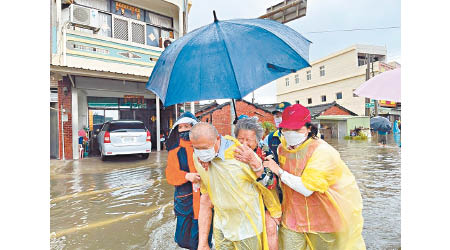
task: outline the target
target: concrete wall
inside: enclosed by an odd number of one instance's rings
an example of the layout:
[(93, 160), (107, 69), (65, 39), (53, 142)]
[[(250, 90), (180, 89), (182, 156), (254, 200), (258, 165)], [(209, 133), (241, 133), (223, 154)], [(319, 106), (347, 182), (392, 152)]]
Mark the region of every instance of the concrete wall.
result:
[[(342, 106), (359, 115), (365, 115), (365, 98), (361, 97), (353, 97), (353, 90), (360, 86), (361, 83), (364, 82), (365, 76), (358, 76), (355, 77), (328, 84), (314, 87), (307, 88), (300, 91), (292, 92), (283, 95), (277, 96), (277, 102), (288, 101), (295, 104), (298, 99), (299, 103), (307, 107), (321, 104), (330, 103), (335, 101)], [(342, 91), (342, 99), (337, 99), (335, 94)], [(326, 102), (321, 102), (321, 96), (326, 94)], [(308, 98), (312, 98), (312, 103), (310, 104), (307, 103)]]
[[(359, 87), (365, 80), (365, 74), (366, 66), (358, 66), (358, 53), (369, 53), (385, 55), (386, 51), (385, 47), (364, 45), (356, 45), (335, 53), (311, 63), (311, 67), (303, 69), (297, 72), (276, 80), (277, 92), (277, 102), (287, 101), (293, 103), (297, 101), (304, 106), (312, 106), (320, 104), (329, 103), (334, 101), (359, 115), (365, 115), (365, 97), (353, 97), (353, 90)], [(374, 72), (378, 73), (380, 67), (378, 62), (374, 64)], [(320, 76), (320, 67), (325, 66), (325, 76)], [(342, 99), (337, 99), (335, 94), (342, 91)], [(307, 80), (307, 71), (311, 71), (311, 80)], [(295, 75), (298, 75), (300, 80), (298, 84), (295, 83)], [(326, 94), (326, 101), (322, 103), (321, 96)], [(312, 103), (308, 104), (307, 99), (312, 97)], [(286, 86), (286, 78), (289, 78), (289, 86)]]

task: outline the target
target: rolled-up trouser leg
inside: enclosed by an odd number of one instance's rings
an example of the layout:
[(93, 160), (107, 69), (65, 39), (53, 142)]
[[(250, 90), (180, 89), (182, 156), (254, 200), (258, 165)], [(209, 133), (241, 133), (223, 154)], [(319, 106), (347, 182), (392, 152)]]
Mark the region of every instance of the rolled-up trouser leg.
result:
[[(279, 243), (279, 250), (308, 250), (312, 249), (317, 250), (334, 250), (338, 248), (337, 239), (335, 233), (301, 233), (293, 231), (281, 226), (279, 230), (279, 237), (278, 235)], [(310, 244), (314, 247), (312, 248), (308, 245)]]
[[(259, 236), (256, 236), (239, 241), (232, 241), (225, 239), (223, 234), (219, 229), (215, 228), (214, 228), (213, 232), (216, 250), (262, 250), (262, 242), (259, 242), (258, 237)], [(262, 240), (262, 235), (260, 235), (260, 239)]]
[(283, 226), (280, 226), (278, 233), (279, 250), (306, 250), (307, 248), (307, 242), (305, 238), (303, 233), (299, 233), (288, 229)]

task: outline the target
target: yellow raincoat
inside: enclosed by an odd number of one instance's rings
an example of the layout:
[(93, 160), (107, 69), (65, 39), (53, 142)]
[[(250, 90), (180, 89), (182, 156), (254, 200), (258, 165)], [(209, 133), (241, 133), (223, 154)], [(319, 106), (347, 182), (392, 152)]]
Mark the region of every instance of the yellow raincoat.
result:
[(363, 225), (362, 208), (362, 200), (359, 189), (353, 175), (340, 157), (339, 153), (331, 146), (323, 140), (311, 138), (295, 149), (288, 149), (284, 137), (278, 149), (280, 167), (284, 170), (301, 178), (305, 187), (314, 192), (311, 196), (306, 197), (282, 183), (283, 197), (282, 212), (282, 227), (279, 231), (280, 250), (287, 249), (313, 249), (317, 250), (324, 249), (342, 250), (365, 249), (365, 244), (361, 234)]
[(257, 236), (257, 240), (252, 240), (245, 242), (246, 247), (250, 249), (268, 249), (267, 239), (265, 225), (265, 215), (264, 204), (272, 217), (279, 218), (281, 215), (281, 207), (270, 191), (261, 184), (256, 181), (257, 177), (248, 165), (234, 159), (234, 150), (240, 144), (234, 137), (226, 136), (221, 138), (230, 140), (235, 143), (225, 151), (225, 161), (217, 157), (211, 161), (207, 171), (203, 168), (194, 155), (194, 163), (197, 170), (201, 177), (201, 192), (208, 194), (214, 207), (214, 230), (220, 230), (220, 232), (214, 232), (216, 244), (220, 241), (217, 237), (222, 237), (227, 240), (234, 242), (234, 248), (238, 248), (246, 239)]

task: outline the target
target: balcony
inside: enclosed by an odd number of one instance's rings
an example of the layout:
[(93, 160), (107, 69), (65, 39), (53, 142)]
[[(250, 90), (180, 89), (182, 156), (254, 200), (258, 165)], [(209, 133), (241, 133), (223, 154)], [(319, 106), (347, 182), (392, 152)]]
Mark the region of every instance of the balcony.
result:
[[(108, 7), (111, 12), (74, 4), (62, 10), (62, 26), (57, 45), (53, 48), (51, 65), (56, 66), (62, 66), (91, 71), (116, 73), (132, 75), (148, 78), (164, 48), (174, 41), (175, 33), (174, 18), (157, 14), (153, 12), (120, 3), (120, 5)], [(94, 24), (82, 25), (75, 14), (84, 10), (88, 14), (94, 12), (95, 20)], [(121, 8), (125, 8), (124, 12)]]

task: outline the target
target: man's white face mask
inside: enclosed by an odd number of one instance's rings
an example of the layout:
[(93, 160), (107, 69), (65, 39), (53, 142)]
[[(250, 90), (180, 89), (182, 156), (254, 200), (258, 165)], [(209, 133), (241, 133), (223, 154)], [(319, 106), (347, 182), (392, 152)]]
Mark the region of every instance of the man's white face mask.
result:
[(214, 146), (208, 149), (202, 149), (204, 150), (196, 149), (194, 147), (194, 152), (197, 157), (198, 157), (200, 161), (205, 162), (209, 162), (213, 160), (216, 156), (217, 154), (214, 149)]
[(279, 125), (282, 121), (282, 117), (276, 117), (274, 119), (275, 125), (278, 129)]
[(307, 134), (297, 132), (293, 131), (286, 131), (282, 133), (285, 138), (286, 142), (288, 145), (289, 146), (295, 146), (300, 144), (304, 142), (307, 137)]

